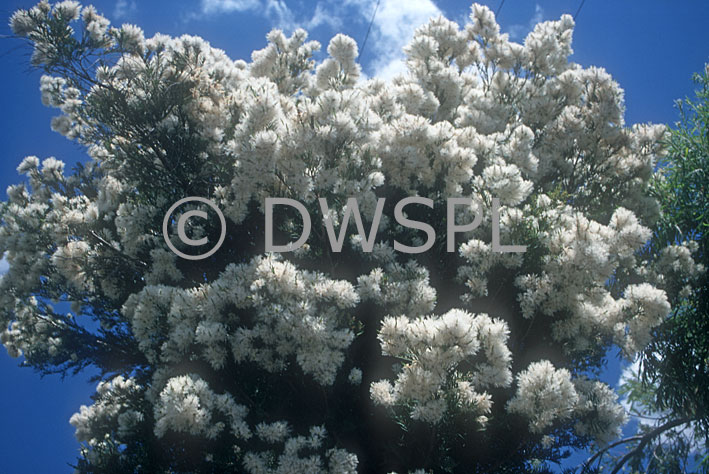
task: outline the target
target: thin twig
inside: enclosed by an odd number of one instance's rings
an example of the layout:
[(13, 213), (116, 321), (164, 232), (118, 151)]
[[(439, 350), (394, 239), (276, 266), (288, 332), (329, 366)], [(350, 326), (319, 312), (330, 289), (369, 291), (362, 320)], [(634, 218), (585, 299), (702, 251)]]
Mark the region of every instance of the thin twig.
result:
[(368, 27), (365, 37), (362, 44), (358, 58), (358, 60), (362, 58), (365, 47), (375, 18), (378, 8), (380, 4), (380, 0), (377, 0), (377, 2), (370, 21)]
[(641, 441), (638, 445), (625, 455), (621, 459), (615, 466), (610, 474), (617, 474), (623, 466), (626, 463), (639, 452), (653, 439), (664, 432), (675, 427), (692, 421), (692, 418), (683, 417), (664, 424), (643, 435), (638, 435), (622, 439), (607, 446), (595, 454), (585, 462), (581, 473), (587, 472), (590, 465), (600, 456), (601, 456), (609, 450), (620, 445), (635, 441)]

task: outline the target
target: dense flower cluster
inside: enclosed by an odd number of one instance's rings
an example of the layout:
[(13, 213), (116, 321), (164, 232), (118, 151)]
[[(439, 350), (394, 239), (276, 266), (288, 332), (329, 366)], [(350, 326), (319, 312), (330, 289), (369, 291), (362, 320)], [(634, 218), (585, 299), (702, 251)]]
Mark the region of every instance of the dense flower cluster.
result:
[[(248, 265), (229, 265), (218, 278), (197, 288), (184, 289), (159, 285), (149, 285), (129, 297), (122, 310), (131, 323), (132, 331), (140, 348), (150, 363), (157, 365), (177, 363), (198, 347), (202, 348), (200, 356), (216, 370), (223, 369), (229, 356), (236, 362), (251, 361), (272, 372), (285, 370), (292, 355), (304, 373), (310, 374), (321, 384), (332, 384), (344, 357), (344, 353), (354, 336), (348, 328), (348, 317), (346, 310), (356, 305), (359, 296), (348, 282), (330, 280), (321, 274), (299, 271), (291, 263), (278, 261), (274, 256), (256, 258)], [(251, 310), (249, 325), (239, 320), (238, 312)]]
[[(197, 457), (171, 447), (176, 465), (163, 470), (245, 469), (249, 472), (355, 472), (362, 452), (368, 453), (366, 469), (412, 470), (423, 465), (396, 465), (406, 454), (379, 462), (362, 435), (353, 443), (351, 430), (364, 429), (362, 413), (383, 407), (400, 422), (447, 426), (461, 412), (475, 419), (443, 444), (454, 450), (457, 440), (509, 419), (529, 429), (507, 434), (514, 442), (489, 440), (491, 453), (521, 446), (549, 448), (561, 428), (581, 443), (610, 441), (626, 418), (610, 387), (587, 376), (613, 344), (632, 358), (669, 311), (666, 286), (696, 270), (689, 246), (670, 246), (658, 267), (645, 263), (641, 252), (658, 211), (646, 188), (659, 155), (663, 126), (623, 124), (623, 92), (604, 70), (571, 64), (572, 17), (538, 24), (521, 45), (508, 39), (487, 7), (473, 5), (468, 25), (436, 17), (420, 28), (406, 50), (408, 73), (389, 82), (361, 78), (356, 42), (342, 34), (332, 38), (323, 62), (312, 59), (320, 45), (299, 29), (289, 37), (276, 30), (268, 35), (268, 46), (252, 55), (251, 62), (234, 61), (196, 36), (146, 38), (136, 25), (113, 26), (93, 8), (66, 0), (53, 6), (44, 1), (11, 17), (13, 32), (34, 42), (33, 63), (47, 71), (40, 83), (42, 102), (61, 111), (51, 128), (86, 146), (92, 160), (68, 176), (59, 160), (28, 157), (17, 167), (29, 183), (10, 187), (2, 213), (0, 247), (11, 267), (0, 283), (2, 341), (9, 353), (49, 372), (95, 365), (114, 377), (98, 386), (95, 404), (72, 417), (88, 466), (144, 455), (146, 451), (114, 448), (142, 442), (136, 432), (170, 444), (177, 433), (199, 440)], [(385, 211), (373, 253), (362, 253), (351, 225), (343, 253), (328, 252), (325, 236), (316, 234), (300, 252), (278, 256), (260, 252), (265, 197), (294, 197), (319, 218), (318, 198), (328, 198), (332, 223), (339, 225), (347, 198), (356, 198), (366, 223), (371, 221), (378, 197), (425, 196), (439, 204), (449, 197), (471, 198), (471, 206), (459, 206), (453, 219), (464, 224), (493, 198), (500, 198), (501, 237), (528, 245), (525, 254), (495, 254), (490, 245), (491, 216), (483, 212), (482, 224), (456, 244), (459, 252), (448, 255), (440, 241), (423, 256), (394, 253), (391, 240), (417, 242), (422, 236), (403, 230)], [(201, 264), (179, 260), (167, 247), (159, 230), (165, 210), (175, 201), (191, 194), (214, 199), (228, 219), (230, 237), (218, 254)], [(279, 238), (300, 234), (298, 215), (277, 215)], [(187, 233), (213, 237), (212, 225), (192, 218)], [(445, 219), (432, 210), (427, 222), (445, 229)], [(343, 396), (360, 411), (348, 411), (334, 402)], [(71, 303), (70, 314), (57, 302)]]
[[(436, 423), (440, 421), (447, 409), (446, 388), (454, 387), (457, 398), (457, 404), (480, 415), (477, 420), (484, 424), (492, 402), (490, 395), (483, 390), (488, 387), (507, 387), (511, 381), (510, 364), (512, 355), (506, 346), (508, 329), (504, 321), (494, 320), (483, 314), (474, 316), (460, 310), (452, 310), (441, 316), (419, 317), (412, 320), (406, 316), (385, 317), (379, 335), (383, 353), (392, 356), (411, 361), (402, 367), (394, 385), (386, 381), (374, 382), (371, 387), (371, 396), (375, 402), (383, 405), (408, 404), (412, 407), (411, 418)], [(473, 359), (477, 352), (484, 354), (484, 361), (476, 364), (467, 376), (458, 372), (449, 380), (460, 362)]]

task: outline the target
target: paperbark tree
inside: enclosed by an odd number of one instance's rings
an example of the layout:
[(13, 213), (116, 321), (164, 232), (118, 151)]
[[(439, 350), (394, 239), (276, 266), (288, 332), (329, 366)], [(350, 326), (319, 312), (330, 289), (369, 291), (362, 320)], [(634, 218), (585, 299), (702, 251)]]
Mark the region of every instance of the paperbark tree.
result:
[[(623, 91), (603, 69), (570, 64), (573, 18), (538, 24), (521, 45), (508, 40), (489, 9), (475, 4), (465, 27), (440, 17), (421, 27), (406, 50), (408, 73), (391, 81), (361, 80), (355, 41), (340, 34), (332, 39), (322, 62), (312, 60), (319, 45), (298, 29), (289, 38), (276, 29), (249, 62), (232, 60), (197, 36), (146, 38), (133, 24), (114, 29), (92, 8), (67, 1), (51, 6), (45, 2), (13, 14), (11, 28), (34, 45), (33, 64), (46, 72), (41, 81), (42, 101), (61, 110), (51, 127), (86, 147), (91, 160), (67, 175), (57, 159), (27, 157), (18, 168), (29, 182), (11, 187), (1, 213), (0, 246), (11, 266), (0, 284), (2, 340), (9, 352), (44, 373), (64, 373), (95, 365), (103, 375), (92, 406), (82, 408), (71, 420), (83, 445), (80, 472), (411, 472), (514, 472), (544, 470), (544, 461), (562, 459), (565, 448), (612, 441), (626, 417), (612, 389), (596, 379), (608, 349), (617, 346), (629, 359), (642, 349), (670, 310), (665, 291), (653, 284), (641, 253), (659, 209), (648, 189), (665, 127), (623, 123)], [(161, 229), (165, 212), (177, 201), (191, 195), (211, 199), (226, 216), (225, 241), (216, 253), (203, 260), (183, 260), (168, 248)], [(264, 253), (264, 201), (271, 196), (301, 201), (313, 219), (312, 236), (297, 253)], [(331, 251), (318, 198), (327, 199), (330, 219), (338, 229), (346, 199), (355, 197), (368, 230), (379, 198), (387, 198), (373, 252), (362, 252), (355, 225), (350, 221), (342, 253)], [(435, 206), (407, 205), (406, 218), (430, 224), (438, 237), (430, 250), (416, 255), (394, 251), (393, 241), (418, 247), (425, 233), (396, 223), (394, 203), (410, 195), (431, 198)], [(223, 232), (212, 209), (196, 203), (178, 209), (166, 225), (174, 238), (181, 215), (198, 209), (212, 217), (186, 219), (186, 235), (214, 244)], [(462, 226), (484, 209), (479, 227), (458, 235), (454, 252), (447, 252), (445, 202), (450, 197), (470, 200), (452, 216)], [(274, 214), (276, 244), (298, 239), (303, 227), (298, 210), (277, 205)], [(525, 253), (498, 253), (492, 247), (491, 199), (499, 198), (501, 243), (527, 246)], [(201, 252), (172, 237), (171, 241), (181, 252)], [(71, 315), (57, 309), (57, 302), (72, 303)]]

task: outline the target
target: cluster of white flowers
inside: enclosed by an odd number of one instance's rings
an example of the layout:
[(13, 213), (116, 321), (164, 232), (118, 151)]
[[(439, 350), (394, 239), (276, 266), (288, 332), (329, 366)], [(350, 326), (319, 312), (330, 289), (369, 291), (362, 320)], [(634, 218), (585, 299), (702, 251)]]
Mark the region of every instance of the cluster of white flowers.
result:
[(413, 317), (430, 313), (434, 308), (436, 301), (436, 290), (429, 283), (429, 275), (427, 270), (412, 260), (405, 265), (393, 263), (386, 266), (386, 271), (378, 267), (366, 275), (361, 275), (358, 279), (358, 293), (363, 300), (371, 300), (379, 305), (390, 314), (405, 314)]
[(196, 375), (192, 374), (170, 378), (160, 393), (159, 400), (155, 406), (155, 435), (162, 438), (168, 430), (187, 433), (208, 438), (215, 438), (225, 427), (225, 423), (220, 421), (214, 423), (213, 418), (214, 413), (220, 413), (226, 416), (229, 422), (229, 427), (235, 437), (248, 439), (251, 435), (251, 431), (244, 420), (247, 413), (247, 407), (236, 403), (230, 394), (217, 394), (212, 391), (207, 383)]
[[(357, 386), (372, 379), (369, 364), (347, 359), (363, 325), (375, 323), (383, 355), (399, 360), (391, 379), (377, 380), (368, 388), (375, 403), (404, 409), (411, 418), (436, 424), (459, 409), (473, 413), (482, 429), (493, 404), (529, 418), (530, 431), (549, 446), (552, 432), (561, 423), (601, 442), (610, 440), (625, 419), (610, 387), (578, 375), (573, 361), (605, 350), (612, 341), (630, 357), (647, 343), (651, 330), (668, 314), (667, 279), (684, 281), (705, 270), (692, 261), (690, 244), (668, 246), (658, 264), (648, 268), (640, 257), (658, 208), (646, 191), (657, 157), (662, 155), (663, 126), (624, 126), (622, 90), (603, 69), (570, 64), (573, 21), (570, 16), (538, 25), (521, 44), (508, 40), (488, 8), (474, 4), (467, 26), (437, 17), (418, 29), (406, 51), (408, 72), (388, 82), (362, 78), (356, 42), (341, 34), (327, 46), (328, 57), (318, 64), (311, 58), (320, 46), (299, 29), (288, 38), (279, 30), (269, 33), (267, 46), (245, 61), (234, 61), (199, 37), (145, 36), (134, 24), (115, 28), (93, 9), (68, 0), (52, 6), (45, 0), (34, 7), (16, 12), (10, 21), (13, 32), (34, 42), (33, 62), (49, 70), (39, 83), (43, 103), (62, 111), (51, 127), (87, 147), (92, 161), (68, 177), (60, 160), (27, 157), (18, 168), (29, 184), (9, 187), (0, 228), (0, 249), (11, 266), (0, 282), (1, 340), (12, 356), (26, 355), (33, 363), (69, 366), (77, 361), (76, 341), (91, 340), (83, 350), (102, 346), (75, 321), (94, 316), (108, 333), (129, 337), (151, 369), (144, 389), (121, 377), (100, 388), (97, 403), (71, 418), (82, 441), (125, 436), (134, 425), (154, 416), (157, 438), (172, 430), (210, 439), (229, 433), (241, 442), (284, 443), (282, 455), (245, 447), (243, 461), (248, 472), (355, 472), (357, 457), (338, 448), (307, 456), (306, 450), (324, 450), (325, 430), (314, 427), (309, 436), (291, 436), (289, 420), (246, 420), (248, 400), (239, 393), (213, 389), (195, 364), (222, 377), (227, 370), (257, 367), (276, 377), (297, 371), (327, 389), (337, 382)], [(468, 197), (476, 204), (456, 207), (455, 221), (465, 223), (493, 198), (500, 198), (500, 232), (504, 243), (524, 232), (526, 254), (493, 252), (488, 214), (451, 255), (396, 255), (388, 238), (398, 230), (384, 215), (374, 251), (364, 255), (350, 248), (334, 255), (312, 241), (299, 253), (281, 256), (257, 255), (265, 197), (296, 198), (317, 215), (319, 196), (328, 198), (331, 222), (339, 226), (347, 199), (355, 197), (365, 219), (370, 219), (380, 196), (417, 195), (433, 199), (439, 207), (447, 197)], [(217, 202), (229, 221), (230, 239), (213, 273), (201, 266), (196, 273), (168, 249), (158, 227), (169, 205), (194, 190)], [(513, 350), (523, 350), (531, 325), (561, 349), (557, 367), (542, 359), (513, 375)], [(74, 34), (71, 22), (81, 22), (81, 51), (104, 55), (89, 81), (54, 67), (74, 60), (59, 43)], [(118, 400), (128, 389), (143, 393), (152, 416)], [(284, 215), (277, 225), (286, 236), (299, 232), (298, 219)], [(367, 323), (356, 318), (361, 301), (378, 309)], [(55, 313), (52, 301), (72, 302), (76, 317)], [(502, 294), (491, 279), (501, 271), (510, 277)], [(206, 236), (210, 229), (193, 218), (188, 230)], [(510, 387), (517, 392), (509, 401), (496, 387)], [(351, 224), (347, 241), (358, 247)]]
[(671, 294), (677, 293), (681, 299), (690, 295), (693, 287), (699, 278), (705, 274), (706, 269), (703, 264), (695, 262), (693, 255), (698, 251), (698, 243), (692, 239), (678, 244), (669, 245), (661, 250), (659, 258), (640, 270), (654, 285), (667, 291)]
[[(276, 428), (262, 427), (260, 437), (271, 444), (283, 443), (283, 450), (279, 455), (272, 450), (260, 452), (250, 452), (245, 455), (244, 464), (245, 470), (251, 474), (278, 474), (301, 473), (326, 474), (356, 474), (358, 462), (356, 456), (342, 449), (333, 448), (320, 455), (317, 451), (322, 449), (323, 442), (326, 436), (326, 430), (320, 426), (311, 427), (309, 436), (298, 436), (287, 438), (287, 426), (279, 422)], [(304, 451), (314, 452), (308, 456), (304, 455)]]
[[(434, 423), (439, 422), (447, 411), (446, 392), (452, 389), (458, 407), (480, 415), (479, 421), (484, 424), (492, 404), (490, 395), (483, 391), (489, 387), (508, 387), (512, 378), (510, 368), (511, 354), (506, 345), (508, 334), (507, 324), (500, 320), (494, 320), (484, 314), (473, 315), (461, 310), (454, 309), (440, 316), (430, 316), (411, 319), (406, 316), (386, 317), (379, 332), (383, 353), (409, 361), (400, 368), (394, 384), (384, 380), (371, 384), (371, 396), (375, 402), (386, 406), (405, 405), (413, 406), (410, 417)], [(458, 370), (459, 364), (466, 360), (472, 367), (464, 373)], [(484, 357), (474, 358), (479, 353)]]
[(578, 435), (591, 437), (599, 444), (604, 445), (621, 435), (621, 428), (627, 421), (628, 417), (623, 407), (618, 402), (618, 395), (607, 385), (598, 381), (582, 378), (578, 378), (573, 380), (579, 400), (575, 410), (578, 420), (574, 426), (574, 430)]
[(523, 263), (523, 257), (518, 253), (506, 253), (494, 252), (491, 245), (479, 239), (472, 239), (460, 246), (460, 255), (471, 265), (461, 265), (458, 269), (458, 276), (464, 281), (470, 292), (463, 297), (465, 300), (488, 295), (488, 279), (486, 274), (497, 265), (501, 265), (505, 268), (517, 268)]
[(86, 261), (89, 248), (87, 243), (83, 241), (70, 241), (65, 245), (58, 248), (56, 252), (52, 255), (52, 262), (55, 266), (60, 274), (79, 287), (83, 286), (86, 276), (84, 271), (85, 265), (82, 261)]
[(600, 346), (604, 337), (610, 337), (629, 354), (634, 354), (648, 342), (651, 329), (659, 324), (670, 310), (665, 292), (648, 284), (628, 285), (624, 297), (614, 298), (607, 283), (622, 269), (633, 268), (639, 265), (634, 252), (639, 251), (650, 237), (650, 230), (640, 224), (632, 212), (624, 208), (618, 208), (611, 217), (608, 226), (592, 220), (568, 206), (552, 207), (549, 199), (540, 197), (536, 204), (541, 214), (533, 219), (548, 250), (542, 261), (542, 267), (533, 274), (518, 275), (516, 285), (521, 291), (519, 301), (523, 316), (530, 319), (539, 314), (553, 318), (553, 338), (563, 343), (566, 351), (581, 351)]
[(105, 442), (105, 429), (115, 430), (123, 437), (129, 436), (144, 419), (144, 414), (136, 407), (136, 401), (141, 399), (144, 389), (131, 378), (125, 378), (119, 375), (107, 381), (103, 381), (98, 384), (94, 398), (96, 402), (90, 406), (81, 406), (79, 412), (74, 414), (70, 419), (70, 423), (75, 427), (77, 440), (86, 443), (86, 448), (90, 451), (94, 449), (100, 449), (101, 444)]
[(517, 375), (518, 385), (516, 394), (508, 403), (508, 411), (523, 415), (529, 419), (529, 427), (532, 432), (541, 433), (548, 431), (553, 425), (572, 419), (578, 420), (574, 425), (574, 430), (577, 435), (593, 438), (598, 444), (605, 444), (620, 435), (620, 427), (628, 420), (624, 409), (618, 402), (618, 395), (604, 383), (581, 377), (572, 379), (568, 370), (555, 368), (548, 360), (531, 363), (528, 368)]
[[(312, 375), (320, 384), (329, 385), (333, 383), (338, 369), (344, 360), (344, 353), (354, 337), (348, 326), (352, 316), (347, 312), (358, 303), (358, 296), (351, 284), (326, 278), (321, 274), (297, 270), (293, 264), (270, 257), (256, 257), (249, 265), (229, 265), (219, 278), (198, 288), (182, 289), (160, 285), (150, 285), (128, 299), (122, 312), (132, 321), (132, 329), (141, 349), (153, 364), (175, 363), (187, 356), (195, 343), (202, 348), (202, 357), (217, 370), (223, 368), (230, 351), (235, 362), (251, 361), (274, 373), (285, 369), (292, 355), (304, 373)], [(231, 304), (238, 310), (233, 313), (227, 310)]]
[(508, 404), (509, 411), (526, 415), (530, 418), (530, 431), (541, 433), (556, 421), (570, 418), (578, 401), (578, 395), (571, 380), (571, 375), (567, 369), (557, 369), (547, 360), (531, 363), (528, 368), (517, 375), (517, 392)]

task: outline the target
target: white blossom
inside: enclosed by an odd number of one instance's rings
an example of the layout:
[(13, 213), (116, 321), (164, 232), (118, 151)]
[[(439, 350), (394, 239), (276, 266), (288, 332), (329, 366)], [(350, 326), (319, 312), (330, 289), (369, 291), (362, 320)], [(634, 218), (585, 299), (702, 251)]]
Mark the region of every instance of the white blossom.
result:
[(544, 360), (530, 364), (528, 368), (517, 375), (518, 384), (517, 393), (510, 401), (507, 408), (510, 412), (521, 414), (529, 418), (530, 431), (540, 433), (558, 420), (562, 421), (571, 417), (579, 398), (571, 379), (569, 371), (565, 369), (557, 369), (548, 361)]
[[(92, 7), (43, 1), (31, 9), (15, 11), (9, 22), (14, 34), (34, 43), (32, 63), (47, 71), (40, 80), (41, 103), (60, 110), (50, 126), (86, 148), (91, 159), (71, 175), (59, 159), (27, 156), (17, 168), (25, 183), (9, 187), (0, 225), (0, 250), (10, 268), (0, 280), (0, 340), (10, 353), (40, 367), (76, 368), (110, 359), (123, 371), (98, 385), (94, 403), (70, 418), (90, 465), (137, 433), (152, 433), (159, 443), (185, 433), (209, 443), (227, 441), (241, 469), (253, 473), (354, 473), (358, 457), (337, 444), (338, 426), (322, 425), (330, 414), (317, 412), (305, 425), (297, 416), (265, 413), (297, 387), (317, 387), (316, 397), (346, 392), (356, 403), (379, 404), (405, 424), (415, 420), (436, 425), (460, 415), (471, 421), (470, 430), (484, 430), (508, 417), (523, 417), (532, 439), (551, 449), (564, 440), (555, 429), (573, 430), (578, 437), (604, 444), (616, 436), (626, 417), (610, 387), (580, 374), (585, 360), (596, 360), (614, 346), (628, 358), (644, 348), (678, 296), (688, 294), (706, 269), (695, 262), (696, 245), (690, 241), (665, 246), (656, 262), (648, 262), (643, 252), (660, 209), (646, 190), (663, 147), (664, 126), (624, 124), (623, 91), (606, 70), (569, 63), (574, 22), (569, 15), (537, 25), (522, 44), (509, 40), (489, 8), (475, 4), (465, 26), (438, 16), (419, 28), (405, 50), (407, 72), (390, 81), (362, 78), (356, 41), (342, 34), (333, 37), (322, 60), (313, 57), (321, 46), (298, 28), (289, 37), (275, 29), (249, 61), (232, 59), (200, 37), (156, 35), (148, 39), (137, 25), (114, 27)], [(395, 252), (393, 244), (406, 229), (384, 214), (371, 253), (362, 250), (362, 237), (348, 227), (342, 252), (330, 252), (318, 198), (327, 198), (329, 220), (340, 226), (347, 200), (355, 198), (367, 227), (382, 196), (390, 207), (403, 195), (433, 199), (429, 222), (438, 233), (434, 248), (419, 257)], [(229, 236), (220, 252), (201, 264), (181, 259), (168, 248), (160, 228), (166, 211), (177, 199), (195, 193), (213, 200), (225, 215)], [(313, 216), (312, 236), (298, 252), (279, 255), (260, 252), (265, 198), (286, 197), (300, 201)], [(448, 197), (470, 198), (471, 206), (457, 206), (453, 222), (462, 226), (481, 213), (480, 227), (458, 234), (454, 252), (442, 251), (448, 217), (443, 212)], [(493, 197), (501, 200), (499, 234), (503, 244), (525, 242), (527, 253), (495, 252), (490, 207)], [(90, 69), (91, 84), (62, 67), (77, 52), (105, 58)], [(303, 230), (300, 217), (285, 212), (275, 225), (287, 239)], [(188, 231), (193, 236), (211, 235), (210, 223), (191, 218)], [(362, 355), (360, 347), (376, 333), (380, 351)], [(554, 364), (533, 354), (553, 345)], [(81, 330), (89, 317), (102, 331)], [(213, 453), (198, 453), (210, 465), (219, 461)], [(74, 315), (61, 312), (59, 303), (70, 303)], [(513, 374), (513, 359), (527, 366)]]

